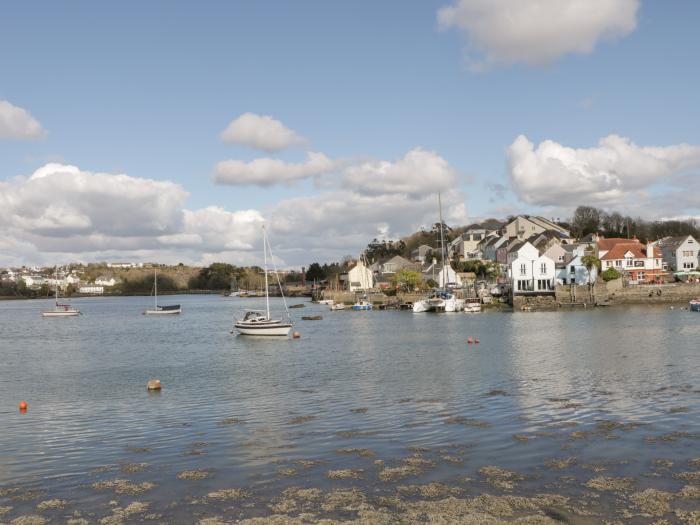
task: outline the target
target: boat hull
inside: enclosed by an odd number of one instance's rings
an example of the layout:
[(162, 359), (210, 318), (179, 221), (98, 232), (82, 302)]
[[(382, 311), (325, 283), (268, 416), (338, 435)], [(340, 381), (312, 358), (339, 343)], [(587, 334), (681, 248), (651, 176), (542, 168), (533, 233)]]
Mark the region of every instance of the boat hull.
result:
[(67, 311), (52, 311), (42, 312), (42, 317), (71, 317), (80, 315), (80, 310), (69, 310)]
[(288, 336), (292, 328), (292, 324), (286, 323), (264, 324), (252, 325), (241, 323), (236, 323), (234, 326), (239, 333), (243, 335), (266, 336), (274, 336), (283, 337)]
[(147, 315), (174, 315), (181, 314), (181, 308), (177, 308), (179, 309), (167, 310), (158, 310), (150, 309), (145, 311), (144, 314)]
[(696, 301), (693, 301), (689, 303), (689, 307), (690, 311), (699, 312), (700, 312), (700, 302)]
[(372, 305), (353, 305), (352, 308), (352, 310), (357, 311), (369, 311), (373, 309)]

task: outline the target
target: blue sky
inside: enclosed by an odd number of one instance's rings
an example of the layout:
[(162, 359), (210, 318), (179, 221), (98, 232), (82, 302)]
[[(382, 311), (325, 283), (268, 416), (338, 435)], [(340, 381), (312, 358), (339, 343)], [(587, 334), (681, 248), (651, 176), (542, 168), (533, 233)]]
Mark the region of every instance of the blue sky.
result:
[[(412, 194), (402, 200), (396, 195), (349, 185), (346, 167), (381, 161), (395, 163), (417, 147), (447, 162), (454, 177), (434, 186), (447, 193), (448, 214), (454, 222), (518, 211), (565, 216), (578, 202), (657, 216), (697, 216), (700, 199), (687, 196), (681, 204), (674, 196), (699, 175), (700, 113), (698, 66), (700, 4), (689, 0), (672, 3), (626, 0), (628, 12), (612, 9), (608, 21), (595, 20), (588, 38), (592, 52), (567, 51), (566, 35), (556, 35), (544, 47), (564, 50), (553, 58), (538, 56), (537, 48), (522, 58), (504, 58), (503, 47), (527, 48), (505, 32), (497, 42), (480, 40), (473, 22), (479, 0), (332, 2), (125, 2), (110, 4), (87, 2), (24, 2), (5, 5), (0, 38), (0, 99), (29, 113), (44, 129), (42, 136), (29, 140), (8, 137), (0, 141), (0, 187), (14, 201), (33, 172), (50, 162), (74, 166), (87, 173), (125, 174), (137, 182), (147, 179), (178, 185), (189, 196), (173, 199), (172, 205), (192, 212), (216, 206), (231, 214), (255, 210), (260, 216), (225, 217), (212, 230), (257, 220), (269, 221), (284, 262), (301, 265), (308, 256), (327, 259), (358, 251), (364, 237), (405, 234), (429, 220), (435, 202)], [(5, 232), (5, 263), (62, 258), (97, 259), (122, 255), (206, 262), (222, 257), (243, 263), (255, 259), (256, 235), (244, 228), (236, 238), (217, 246), (180, 216), (170, 222), (151, 217), (153, 229), (104, 232), (94, 229), (100, 221), (81, 208), (69, 225), (36, 209), (26, 221), (0, 216), (0, 232)], [(266, 157), (297, 163), (305, 160), (307, 150), (322, 153), (341, 167), (288, 184), (215, 184), (216, 163), (229, 159), (247, 162)], [(228, 123), (245, 113), (272, 117), (305, 138), (307, 145), (270, 153), (218, 139)], [(627, 160), (610, 166), (592, 149), (612, 133), (634, 145)], [(509, 148), (522, 133), (536, 150), (542, 141), (551, 141), (555, 149), (528, 163), (526, 153), (509, 153)], [(491, 34), (506, 30), (496, 25), (513, 0), (497, 0), (491, 13), (477, 13)], [(70, 177), (65, 176), (61, 217), (76, 211), (74, 199), (95, 197), (72, 192)], [(451, 27), (439, 27), (438, 10), (449, 6), (465, 8), (467, 15), (455, 15)], [(524, 17), (518, 28), (536, 22), (535, 34), (545, 34), (549, 23), (557, 23), (557, 12), (550, 17)], [(308, 216), (336, 198), (346, 205), (308, 222), (300, 211), (307, 205)], [(354, 229), (337, 223), (356, 221), (366, 203), (373, 215)], [(577, 149), (573, 163), (554, 169), (551, 162), (571, 157), (559, 148)], [(648, 155), (660, 164), (639, 179), (637, 167), (650, 165)], [(611, 176), (618, 178), (602, 193), (590, 188)], [(649, 151), (644, 148), (685, 145), (686, 151)], [(290, 207), (300, 214), (275, 231), (275, 223), (285, 223)], [(296, 220), (330, 232), (302, 231)], [(568, 194), (555, 182), (563, 180), (577, 195)], [(21, 210), (24, 215), (41, 203), (27, 202)], [(387, 200), (386, 219), (377, 208)]]

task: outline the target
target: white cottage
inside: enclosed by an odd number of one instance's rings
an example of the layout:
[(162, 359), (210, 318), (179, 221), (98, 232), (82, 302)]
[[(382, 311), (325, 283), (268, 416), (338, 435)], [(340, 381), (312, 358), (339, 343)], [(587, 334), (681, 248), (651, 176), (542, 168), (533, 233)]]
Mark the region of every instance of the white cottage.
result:
[(512, 288), (514, 294), (529, 293), (554, 293), (554, 287), (556, 271), (554, 261), (545, 255), (540, 255), (538, 250), (530, 242), (524, 242), (508, 254), (509, 265), (508, 270)]
[(348, 291), (362, 291), (371, 289), (374, 285), (374, 281), (373, 272), (365, 264), (361, 256), (356, 265), (348, 271)]

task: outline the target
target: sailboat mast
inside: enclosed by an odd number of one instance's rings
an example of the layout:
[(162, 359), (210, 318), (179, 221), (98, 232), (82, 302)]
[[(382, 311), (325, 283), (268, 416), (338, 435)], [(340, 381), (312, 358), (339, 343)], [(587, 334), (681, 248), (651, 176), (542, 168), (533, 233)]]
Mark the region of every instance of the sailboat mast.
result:
[(154, 268), (154, 301), (155, 309), (157, 309), (157, 268)]
[(58, 275), (57, 266), (55, 269), (55, 304), (58, 305)]
[(265, 285), (266, 307), (267, 319), (270, 320), (269, 292), (268, 282), (267, 265), (267, 239), (266, 232), (264, 224), (262, 228), (263, 230), (263, 237), (264, 259)]
[(440, 231), (441, 252), (442, 264), (442, 280), (441, 287), (445, 288), (446, 281), (445, 268), (445, 256), (444, 237), (443, 222), (441, 202), (441, 194), (439, 191), (438, 195), (439, 209)]

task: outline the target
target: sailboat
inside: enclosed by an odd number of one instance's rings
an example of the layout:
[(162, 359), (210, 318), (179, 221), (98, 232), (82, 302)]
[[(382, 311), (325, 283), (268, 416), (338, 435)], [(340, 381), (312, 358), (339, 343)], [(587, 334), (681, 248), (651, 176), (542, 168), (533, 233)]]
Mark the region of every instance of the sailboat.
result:
[(154, 308), (145, 310), (144, 315), (169, 315), (180, 314), (182, 310), (180, 304), (170, 305), (158, 305), (157, 292), (157, 270), (158, 269), (154, 268)]
[(63, 304), (59, 303), (58, 286), (58, 271), (56, 267), (55, 276), (55, 306), (53, 310), (45, 311), (42, 312), (42, 317), (66, 317), (77, 316), (81, 314), (80, 310), (76, 308), (69, 304)]
[[(266, 310), (251, 310), (246, 312), (243, 318), (235, 322), (234, 327), (241, 335), (276, 336), (280, 336), (287, 337), (292, 327), (290, 316), (277, 270), (275, 265), (265, 227), (263, 224), (263, 240), (264, 262)], [(274, 270), (280, 290), (285, 308), (287, 317), (286, 321), (279, 319), (272, 319), (270, 311), (268, 277), (267, 258), (268, 250), (272, 261)]]
[[(449, 263), (444, 243), (444, 233), (441, 200), (441, 196), (438, 192), (439, 215), (440, 223), (440, 234), (442, 269), (440, 273), (440, 288), (433, 291), (430, 295), (423, 299), (415, 302), (412, 309), (414, 313), (431, 312), (452, 312), (461, 311), (464, 306), (464, 301), (456, 297), (453, 291), (449, 290), (447, 286)], [(444, 265), (447, 260), (447, 267)]]

